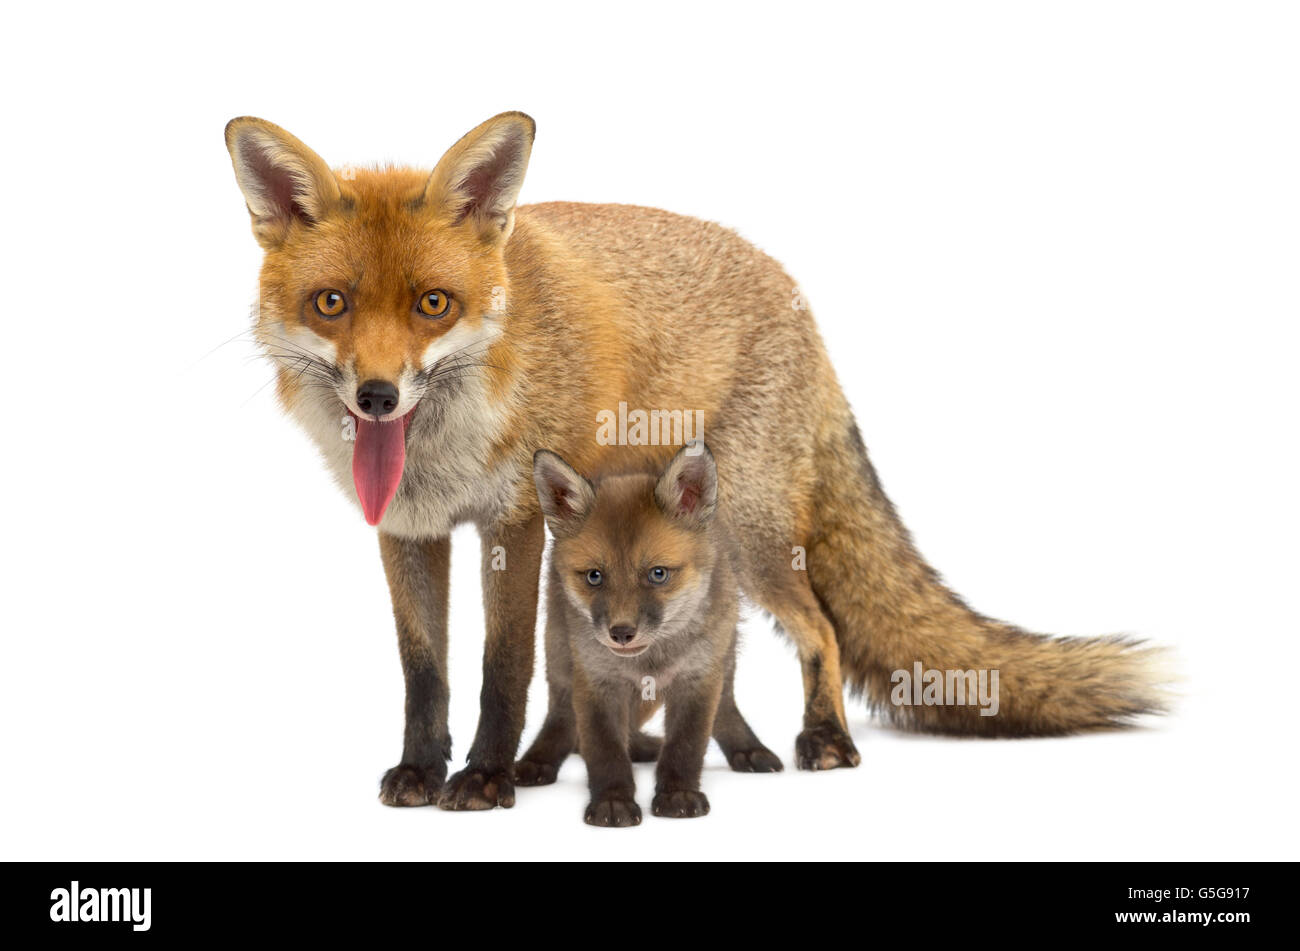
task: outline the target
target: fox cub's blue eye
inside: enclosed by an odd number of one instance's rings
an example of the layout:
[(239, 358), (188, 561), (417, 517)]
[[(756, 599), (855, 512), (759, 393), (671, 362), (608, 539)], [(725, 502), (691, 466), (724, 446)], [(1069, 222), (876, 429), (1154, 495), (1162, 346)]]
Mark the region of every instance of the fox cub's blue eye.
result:
[(419, 305), (420, 312), (426, 317), (437, 318), (445, 316), (450, 308), (451, 298), (446, 292), (439, 290), (432, 290), (427, 292), (420, 298)]
[(669, 574), (669, 570), (661, 566), (657, 566), (650, 569), (648, 576), (652, 584), (660, 585), (664, 583), (668, 580)]
[(602, 583), (603, 577), (602, 572), (595, 569), (593, 569), (587, 572), (586, 577), (587, 582), (592, 586), (598, 586)]

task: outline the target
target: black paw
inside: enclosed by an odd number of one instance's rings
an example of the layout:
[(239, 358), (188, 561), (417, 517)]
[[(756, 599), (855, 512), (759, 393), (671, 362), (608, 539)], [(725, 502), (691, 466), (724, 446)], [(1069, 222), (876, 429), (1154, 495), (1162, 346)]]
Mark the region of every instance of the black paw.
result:
[(660, 792), (655, 795), (651, 807), (652, 813), (657, 816), (673, 818), (689, 818), (707, 815), (710, 809), (707, 797), (701, 791), (682, 790)]
[(850, 736), (837, 724), (828, 724), (803, 730), (796, 739), (796, 760), (798, 769), (813, 770), (826, 770), (842, 767), (855, 767), (860, 763), (861, 758)]
[(783, 763), (777, 755), (765, 747), (760, 746), (754, 749), (732, 751), (728, 758), (730, 767), (733, 771), (758, 773), (779, 772), (783, 770)]
[(402, 764), (388, 770), (382, 779), (379, 799), (384, 805), (405, 807), (430, 805), (437, 801), (446, 771), (444, 762), (433, 766), (418, 766)]
[(514, 766), (514, 783), (519, 786), (541, 786), (556, 783), (559, 765), (554, 763), (525, 760), (520, 760)]
[(586, 808), (584, 820), (587, 824), (605, 827), (626, 827), (640, 825), (642, 814), (640, 808), (633, 799), (608, 798), (591, 801)]
[(443, 786), (437, 805), (442, 809), (452, 811), (469, 811), (488, 810), (496, 807), (511, 808), (515, 803), (515, 790), (509, 771), (488, 770), (468, 767), (449, 778)]

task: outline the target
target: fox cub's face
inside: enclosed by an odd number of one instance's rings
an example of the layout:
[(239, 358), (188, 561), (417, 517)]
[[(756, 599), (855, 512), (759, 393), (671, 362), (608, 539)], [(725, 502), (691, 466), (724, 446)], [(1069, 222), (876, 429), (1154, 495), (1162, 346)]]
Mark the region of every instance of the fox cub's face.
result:
[(568, 601), (590, 622), (589, 634), (616, 655), (634, 656), (680, 633), (707, 598), (715, 560), (719, 557), (710, 527), (716, 506), (717, 478), (713, 456), (701, 443), (682, 448), (660, 476), (624, 475), (608, 477), (593, 485), (554, 453), (542, 449), (534, 457), (534, 477), (541, 505), (555, 539), (552, 559)]
[[(257, 118), (234, 119), (226, 128), (226, 141), (257, 239), (264, 249), (256, 336), (279, 366), (280, 398), (290, 405), (304, 399), (323, 400), (357, 421), (357, 489), (367, 513), (377, 523), (401, 476), (400, 448), (412, 416), (426, 397), (449, 394), (464, 382), (464, 368), (482, 364), (485, 351), (501, 331), (509, 296), (502, 250), (513, 228), (515, 204), (533, 142), (534, 122), (522, 113), (505, 113), (486, 122), (455, 143), (431, 173), (401, 168), (331, 170), (316, 154), (283, 129)], [(401, 422), (400, 431), (384, 432), (377, 425)]]

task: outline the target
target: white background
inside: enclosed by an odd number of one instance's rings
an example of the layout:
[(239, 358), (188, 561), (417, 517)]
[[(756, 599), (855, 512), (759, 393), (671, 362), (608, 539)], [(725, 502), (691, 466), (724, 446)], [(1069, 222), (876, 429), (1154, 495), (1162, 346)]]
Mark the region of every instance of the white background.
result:
[[(0, 744), (0, 857), (29, 859), (444, 858), (1295, 858), (1296, 504), (1295, 364), (1300, 295), (1300, 29), (1286, 4), (1092, 3), (672, 6), (274, 4), (10, 9), (5, 84), (3, 334), (5, 418)], [(816, 775), (791, 768), (802, 694), (793, 652), (758, 619), (748, 622), (738, 687), (741, 709), (788, 765), (781, 776), (731, 775), (715, 749), (704, 779), (713, 814), (616, 832), (583, 826), (584, 767), (572, 757), (555, 787), (521, 791), (516, 809), (475, 815), (380, 807), (376, 783), (401, 751), (402, 682), (375, 535), (326, 477), (309, 443), (274, 406), (267, 367), (244, 338), (259, 260), (221, 138), (229, 117), (255, 113), (285, 126), (336, 165), (391, 159), (430, 166), (463, 131), (505, 108), (529, 111), (539, 129), (523, 200), (617, 201), (659, 206), (729, 224), (785, 263), (811, 302), (880, 474), (924, 553), (979, 610), (1037, 630), (1068, 633), (1134, 632), (1176, 648), (1186, 674), (1178, 714), (1126, 733), (1040, 741), (967, 741), (898, 735), (849, 705), (862, 767)], [(458, 765), (476, 726), (482, 633), (475, 535), (454, 535), (451, 719)], [(544, 713), (540, 672), (531, 695), (527, 743)], [(664, 287), (663, 318), (693, 305)], [(646, 766), (637, 771), (643, 805), (653, 782)]]

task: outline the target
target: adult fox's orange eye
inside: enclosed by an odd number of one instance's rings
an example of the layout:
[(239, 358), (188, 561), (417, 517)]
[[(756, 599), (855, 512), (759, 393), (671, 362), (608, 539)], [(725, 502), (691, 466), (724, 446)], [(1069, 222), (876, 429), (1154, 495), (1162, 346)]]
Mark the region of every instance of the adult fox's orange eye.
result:
[(330, 319), (340, 316), (347, 308), (346, 300), (340, 292), (333, 290), (323, 290), (317, 294), (314, 303), (317, 312), (323, 317)]
[(420, 312), (425, 316), (432, 318), (439, 318), (445, 316), (450, 309), (451, 299), (447, 293), (441, 290), (431, 290), (422, 295), (419, 302)]

